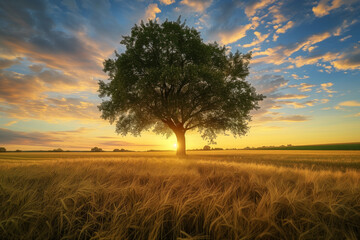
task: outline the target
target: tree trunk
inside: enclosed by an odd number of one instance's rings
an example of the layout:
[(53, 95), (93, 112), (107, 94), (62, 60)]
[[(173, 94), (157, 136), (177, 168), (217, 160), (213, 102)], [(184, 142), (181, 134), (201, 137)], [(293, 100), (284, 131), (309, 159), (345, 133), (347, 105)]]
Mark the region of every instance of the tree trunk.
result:
[(175, 131), (175, 134), (177, 138), (177, 150), (176, 155), (179, 156), (185, 156), (186, 154), (186, 148), (185, 135), (185, 131), (181, 130), (177, 131)]

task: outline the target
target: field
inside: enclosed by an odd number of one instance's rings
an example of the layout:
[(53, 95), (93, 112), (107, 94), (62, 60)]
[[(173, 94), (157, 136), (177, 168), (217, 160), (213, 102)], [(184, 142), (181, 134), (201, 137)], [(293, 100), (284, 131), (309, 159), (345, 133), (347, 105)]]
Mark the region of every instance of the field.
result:
[(153, 153), (0, 153), (0, 239), (360, 239), (360, 151), (297, 151), (245, 150), (243, 151), (209, 151), (189, 152), (188, 158), (176, 158), (172, 152)]

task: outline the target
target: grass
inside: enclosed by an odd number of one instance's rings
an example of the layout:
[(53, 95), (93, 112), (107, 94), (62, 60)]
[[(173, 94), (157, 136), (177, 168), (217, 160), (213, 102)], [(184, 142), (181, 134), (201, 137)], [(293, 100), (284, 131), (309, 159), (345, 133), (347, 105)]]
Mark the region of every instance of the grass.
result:
[(360, 152), (352, 151), (261, 151), (246, 151), (191, 152), (187, 159), (177, 159), (170, 153), (8, 153), (0, 154), (0, 239), (360, 239), (360, 176), (359, 172)]

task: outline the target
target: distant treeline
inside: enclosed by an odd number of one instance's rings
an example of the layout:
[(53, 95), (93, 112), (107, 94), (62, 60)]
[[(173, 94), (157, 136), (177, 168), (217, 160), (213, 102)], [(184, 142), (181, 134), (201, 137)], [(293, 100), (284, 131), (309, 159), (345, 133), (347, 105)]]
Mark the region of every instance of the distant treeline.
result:
[(273, 146), (265, 146), (254, 148), (247, 147), (243, 149), (250, 150), (360, 150), (360, 143), (338, 143), (336, 144), (329, 144), (309, 145), (305, 145), (295, 146), (291, 145)]

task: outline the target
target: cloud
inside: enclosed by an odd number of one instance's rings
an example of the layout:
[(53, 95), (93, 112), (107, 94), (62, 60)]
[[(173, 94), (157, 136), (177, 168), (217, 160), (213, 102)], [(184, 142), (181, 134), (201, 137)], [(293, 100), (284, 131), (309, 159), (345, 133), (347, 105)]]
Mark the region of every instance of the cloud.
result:
[(320, 54), (309, 56), (304, 58), (303, 56), (298, 56), (294, 59), (288, 57), (302, 49), (305, 51), (309, 49), (312, 45), (323, 41), (332, 35), (328, 32), (323, 32), (325, 33), (315, 34), (308, 37), (303, 41), (286, 46), (281, 45), (273, 48), (269, 48), (261, 52), (257, 52), (253, 53), (253, 57), (260, 56), (264, 56), (257, 58), (253, 59), (253, 63), (262, 63), (260, 62), (270, 63), (278, 65), (288, 61), (295, 64), (298, 68), (304, 65), (313, 64), (317, 63), (320, 60), (328, 61), (333, 60), (337, 58), (339, 54), (335, 53), (330, 53)]
[(274, 42), (277, 41), (277, 40), (279, 36), (275, 34), (273, 36), (273, 40)]
[(341, 38), (340, 41), (342, 42), (352, 37), (352, 35), (348, 35), (348, 36)]
[(21, 58), (9, 59), (0, 58), (0, 69), (4, 69), (8, 68), (12, 66), (20, 63)]
[(308, 121), (310, 118), (308, 116), (298, 115), (289, 115), (287, 116), (283, 116), (276, 118), (276, 121), (280, 121), (293, 122), (299, 122)]
[(125, 141), (121, 141), (115, 140), (113, 141), (108, 141), (100, 142), (99, 144), (103, 146), (110, 146), (114, 147), (119, 146), (117, 147), (126, 146), (136, 146), (140, 147), (141, 145), (141, 147), (152, 146), (161, 146), (157, 144), (141, 144), (133, 143)]
[(274, 5), (270, 7), (269, 8), (269, 12), (272, 13), (274, 20), (273, 19), (272, 24), (279, 24), (283, 22), (287, 21), (287, 19), (283, 14), (281, 10), (280, 11), (281, 1), (278, 5)]
[(46, 145), (53, 145), (54, 143), (58, 143), (62, 142), (62, 140), (53, 136), (50, 134), (43, 133), (39, 132), (33, 132), (27, 133), (29, 132), (14, 131), (2, 128), (0, 128), (0, 143), (2, 144), (6, 144), (27, 145), (39, 146)]
[(256, 14), (256, 11), (262, 9), (271, 4), (276, 0), (256, 0), (254, 1), (248, 1), (248, 2), (245, 8), (245, 14), (249, 17), (251, 17)]
[(327, 99), (321, 99), (321, 103), (324, 104), (329, 102), (331, 100)]
[(294, 26), (294, 22), (293, 21), (289, 21), (287, 24), (282, 27), (277, 29), (276, 32), (278, 34), (282, 33), (282, 34), (286, 32), (286, 31)]
[(354, 20), (349, 23), (348, 20), (345, 19), (340, 26), (336, 28), (333, 32), (334, 37), (335, 36), (339, 36), (343, 33), (347, 31), (350, 26), (356, 23), (357, 23), (358, 20)]
[(320, 85), (322, 90), (326, 92), (332, 94), (330, 93), (335, 93), (337, 92), (330, 89), (329, 88), (333, 86), (333, 83), (329, 82), (327, 83), (323, 83)]
[(302, 77), (297, 76), (299, 75), (294, 74), (290, 75), (295, 79), (297, 80), (302, 79), (306, 79), (310, 77), (306, 75), (305, 75)]
[(77, 4), (75, 0), (62, 0), (61, 3), (66, 6), (69, 10), (73, 11), (77, 11), (79, 9)]
[[(0, 29), (0, 45), (6, 49), (8, 56), (25, 58), (34, 63), (45, 63), (49, 68), (60, 69), (63, 71), (76, 72), (83, 76), (87, 76), (91, 75), (97, 77), (103, 76), (102, 70), (102, 61), (113, 51), (113, 47), (109, 45), (109, 36), (113, 36), (116, 43), (121, 36), (120, 28), (113, 19), (110, 22), (110, 5), (105, 1), (100, 4), (96, 4), (96, 1), (85, 1), (82, 5), (91, 17), (86, 21), (81, 16), (71, 17), (75, 14), (66, 11), (60, 12), (55, 4), (48, 4), (44, 1), (36, 0), (33, 1), (19, 0), (9, 2), (3, 6), (2, 13), (0, 16), (0, 21), (3, 25)], [(67, 24), (67, 20), (71, 20), (71, 24)], [(53, 19), (63, 19), (63, 21), (58, 21)]]
[(160, 0), (160, 4), (161, 3), (165, 5), (169, 5), (175, 3), (175, 0)]
[(11, 121), (5, 124), (2, 125), (6, 126), (10, 126), (18, 122), (19, 121)]
[(275, 99), (280, 99), (278, 100), (287, 99), (303, 99), (309, 97), (309, 95), (297, 94), (284, 94), (286, 95), (282, 95), (273, 97)]
[(353, 70), (360, 69), (360, 48), (358, 48), (352, 51), (347, 51), (339, 56), (338, 59), (332, 61), (331, 63), (334, 67), (335, 68), (339, 70)]
[(279, 101), (278, 104), (283, 104), (289, 106), (290, 106), (295, 109), (297, 109), (304, 108), (308, 106), (312, 106), (319, 101), (316, 99), (312, 100), (310, 100), (305, 102), (299, 103), (301, 102), (289, 101)]
[(161, 12), (161, 10), (159, 9), (157, 4), (155, 3), (151, 3), (153, 4), (149, 4), (145, 12), (145, 14), (143, 18), (143, 20), (144, 18), (146, 22), (148, 20), (152, 20), (156, 19), (156, 14)]
[(26, 75), (9, 71), (0, 70), (0, 86), (1, 84), (0, 93), (0, 100), (13, 104), (17, 104), (21, 102), (38, 98), (42, 91), (42, 85), (40, 81), (35, 77), (30, 75)]
[(242, 45), (242, 47), (249, 48), (247, 47), (252, 47), (261, 43), (265, 40), (267, 39), (267, 37), (271, 34), (262, 34), (259, 32), (255, 31), (254, 34), (255, 35), (257, 39), (253, 39), (253, 42), (252, 42), (248, 44)]
[(328, 53), (312, 55), (305, 57), (299, 56), (294, 59), (290, 58), (289, 61), (294, 64), (297, 66), (295, 67), (301, 67), (305, 65), (312, 65), (318, 63), (320, 60), (326, 62), (334, 61), (334, 60), (339, 58), (340, 54), (339, 53), (335, 53), (327, 52)]
[(315, 87), (317, 85), (313, 85), (306, 83), (301, 83), (298, 85), (291, 85), (288, 87), (295, 87), (301, 92), (308, 92), (312, 90), (311, 88)]
[(338, 104), (338, 106), (342, 106), (353, 107), (360, 107), (360, 102), (354, 100), (352, 101), (345, 101)]
[(258, 92), (263, 94), (268, 95), (272, 94), (276, 92), (280, 89), (288, 84), (289, 80), (284, 79), (284, 77), (280, 75), (261, 75), (259, 76), (253, 76), (251, 79), (251, 83), (256, 87), (257, 91)]
[(30, 65), (29, 68), (30, 70), (36, 73), (38, 73), (42, 71), (44, 69), (45, 65), (43, 64), (32, 64), (34, 65)]
[(183, 0), (179, 3), (187, 6), (194, 11), (199, 12), (203, 12), (211, 5), (212, 1), (213, 0)]
[(318, 17), (322, 17), (329, 14), (331, 10), (333, 10), (339, 8), (343, 5), (349, 5), (357, 1), (355, 0), (332, 0), (331, 4), (330, 1), (331, 0), (320, 0), (317, 6), (313, 7), (312, 10), (315, 16)]
[(246, 25), (240, 26), (232, 30), (224, 31), (218, 33), (221, 43), (226, 45), (237, 41), (241, 39), (246, 36), (246, 31), (247, 31), (252, 28), (253, 25), (252, 24), (248, 24)]
[[(74, 130), (64, 131), (48, 131), (44, 132), (36, 131), (29, 132), (21, 131), (16, 131), (3, 128), (0, 128), (0, 144), (8, 146), (13, 146), (17, 148), (21, 146), (28, 149), (30, 148), (39, 147), (43, 149), (54, 148), (67, 148), (73, 150), (90, 150), (91, 147), (96, 146), (113, 148), (121, 146), (137, 147), (138, 146), (159, 146), (154, 144), (139, 144), (131, 142), (126, 141), (122, 141), (114, 140), (118, 137), (106, 137), (109, 139), (115, 139), (113, 140), (105, 141), (101, 136), (97, 137), (98, 136), (89, 137), (89, 133), (95, 129), (85, 128), (79, 128)], [(95, 134), (91, 133), (93, 135)]]

